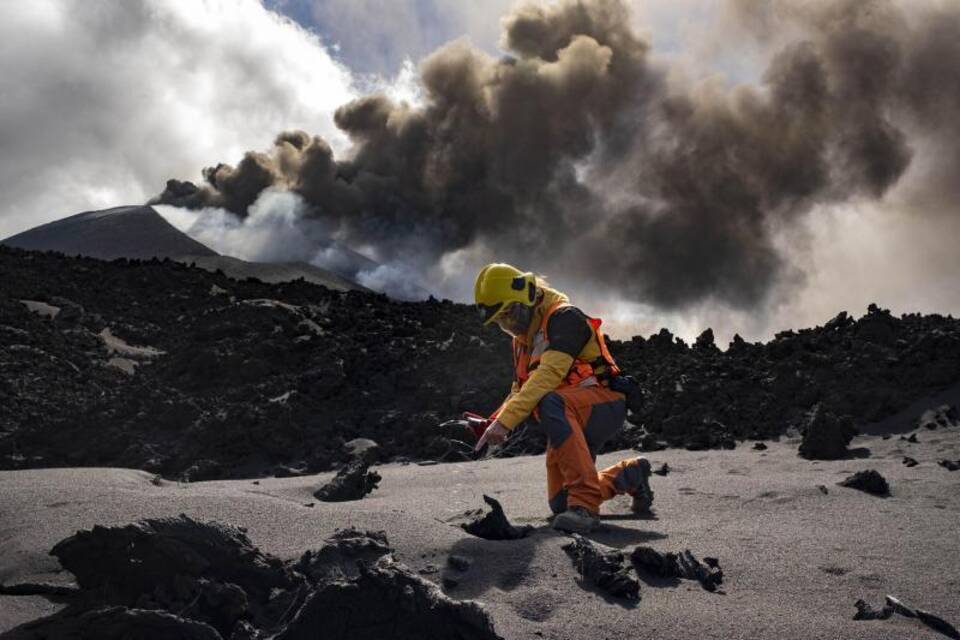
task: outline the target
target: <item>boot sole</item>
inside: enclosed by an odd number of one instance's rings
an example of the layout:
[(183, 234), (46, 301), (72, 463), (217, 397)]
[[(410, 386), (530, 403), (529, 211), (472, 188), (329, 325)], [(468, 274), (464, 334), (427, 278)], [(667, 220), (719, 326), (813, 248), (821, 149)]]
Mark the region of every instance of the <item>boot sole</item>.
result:
[(580, 534), (589, 533), (593, 531), (599, 526), (599, 522), (592, 522), (585, 526), (581, 524), (575, 524), (562, 518), (558, 515), (555, 519), (552, 525), (552, 529), (568, 533), (575, 533)]

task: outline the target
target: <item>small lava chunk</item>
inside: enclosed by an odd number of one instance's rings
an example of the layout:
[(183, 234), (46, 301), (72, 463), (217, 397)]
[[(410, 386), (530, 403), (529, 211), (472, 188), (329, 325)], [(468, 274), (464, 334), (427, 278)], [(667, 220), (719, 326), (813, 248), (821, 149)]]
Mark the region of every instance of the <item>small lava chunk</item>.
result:
[(530, 526), (514, 527), (506, 517), (502, 507), (496, 499), (484, 495), (483, 499), (491, 507), (491, 511), (484, 515), (479, 517), (468, 523), (461, 524), (461, 528), (475, 536), (491, 540), (513, 540), (526, 537), (534, 529)]
[(670, 552), (662, 553), (650, 547), (644, 546), (637, 546), (631, 554), (631, 560), (638, 571), (646, 572), (661, 578), (679, 578), (697, 580), (705, 590), (713, 592), (723, 583), (723, 572), (718, 559), (711, 557), (705, 557), (702, 564), (689, 549), (678, 554)]
[(863, 491), (875, 495), (882, 496), (886, 496), (890, 495), (890, 487), (886, 480), (880, 473), (875, 470), (870, 469), (855, 473), (844, 480), (838, 483), (838, 485)]
[(337, 502), (359, 500), (374, 490), (379, 484), (381, 477), (377, 472), (368, 470), (369, 466), (365, 460), (358, 458), (345, 465), (329, 483), (315, 491), (314, 497), (324, 502)]
[(573, 540), (561, 547), (570, 557), (578, 573), (588, 582), (613, 596), (630, 600), (639, 600), (640, 583), (630, 574), (630, 568), (623, 553), (619, 550), (607, 548), (592, 542), (577, 534), (573, 534)]

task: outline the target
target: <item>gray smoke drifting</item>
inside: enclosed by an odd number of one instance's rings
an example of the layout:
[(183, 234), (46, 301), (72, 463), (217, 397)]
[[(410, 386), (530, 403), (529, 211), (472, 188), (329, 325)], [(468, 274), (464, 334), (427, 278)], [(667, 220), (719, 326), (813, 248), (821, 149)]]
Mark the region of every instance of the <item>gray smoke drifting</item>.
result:
[(903, 14), (894, 4), (880, 0), (846, 0), (830, 3), (733, 1), (732, 15), (758, 38), (778, 43), (760, 85), (728, 89), (714, 82), (680, 83), (652, 59), (646, 43), (632, 30), (627, 5), (613, 0), (564, 0), (550, 5), (521, 5), (502, 20), (504, 57), (495, 59), (459, 40), (444, 46), (420, 63), (421, 105), (413, 106), (373, 94), (338, 108), (334, 121), (355, 143), (349, 158), (336, 159), (325, 140), (300, 131), (282, 133), (268, 153), (249, 152), (236, 167), (223, 164), (204, 171), (205, 185), (172, 180), (155, 202), (193, 208), (222, 207), (243, 218), (263, 190), (273, 187), (297, 192), (308, 205), (304, 215), (322, 222), (346, 246), (370, 248), (380, 262), (428, 266), (463, 252), (480, 251), (491, 260), (511, 261), (586, 287), (606, 287), (624, 299), (676, 310), (713, 301), (735, 309), (754, 309), (796, 284), (801, 276), (777, 242), (818, 206), (884, 198), (916, 159), (915, 139), (935, 160), (903, 206), (922, 211), (921, 202), (945, 205), (960, 194), (960, 7)]

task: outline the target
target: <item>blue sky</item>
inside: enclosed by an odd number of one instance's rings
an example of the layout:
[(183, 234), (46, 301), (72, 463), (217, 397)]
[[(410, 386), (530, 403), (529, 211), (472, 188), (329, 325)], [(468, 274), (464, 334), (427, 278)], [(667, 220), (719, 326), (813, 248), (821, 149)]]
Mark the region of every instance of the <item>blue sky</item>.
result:
[(450, 40), (466, 35), (477, 45), (491, 52), (496, 52), (499, 16), (511, 5), (510, 0), (486, 0), (482, 3), (442, 0), (265, 0), (265, 6), (294, 20), (304, 27), (318, 34), (330, 46), (335, 48), (335, 55), (354, 72), (364, 74), (394, 75), (405, 59), (416, 61)]

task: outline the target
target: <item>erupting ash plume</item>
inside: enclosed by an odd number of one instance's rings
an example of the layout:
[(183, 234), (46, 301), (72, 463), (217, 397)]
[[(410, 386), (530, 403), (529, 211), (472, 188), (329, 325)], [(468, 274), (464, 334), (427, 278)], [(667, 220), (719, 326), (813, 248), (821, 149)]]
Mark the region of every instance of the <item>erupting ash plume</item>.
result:
[(755, 35), (772, 41), (788, 29), (792, 36), (772, 56), (760, 85), (725, 88), (717, 82), (679, 82), (650, 57), (649, 46), (631, 28), (627, 5), (613, 0), (564, 0), (550, 5), (522, 5), (503, 19), (502, 46), (510, 55), (495, 59), (462, 41), (451, 42), (422, 61), (419, 69), (423, 100), (416, 107), (375, 94), (350, 102), (336, 111), (335, 122), (355, 143), (349, 158), (336, 158), (325, 140), (300, 131), (282, 132), (269, 152), (249, 152), (236, 167), (224, 164), (206, 170), (202, 186), (171, 180), (156, 202), (193, 208), (222, 207), (243, 218), (264, 188), (274, 187), (297, 192), (309, 206), (303, 215), (324, 221), (346, 245), (372, 247), (381, 261), (429, 264), (462, 250), (477, 250), (490, 259), (512, 261), (586, 285), (597, 279), (624, 298), (674, 310), (711, 300), (741, 310), (761, 305), (779, 287), (794, 282), (796, 273), (774, 242), (817, 205), (884, 197), (916, 159), (915, 138), (936, 158), (916, 196), (931, 202), (949, 202), (960, 194), (960, 7), (906, 16), (890, 1), (858, 0), (823, 3), (736, 1), (730, 8)]

